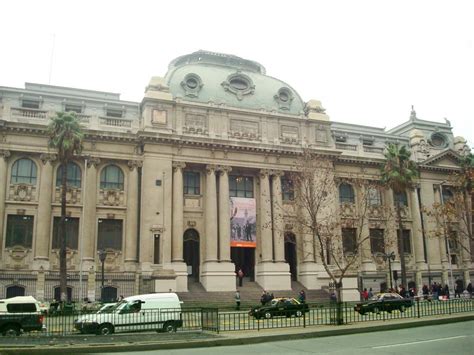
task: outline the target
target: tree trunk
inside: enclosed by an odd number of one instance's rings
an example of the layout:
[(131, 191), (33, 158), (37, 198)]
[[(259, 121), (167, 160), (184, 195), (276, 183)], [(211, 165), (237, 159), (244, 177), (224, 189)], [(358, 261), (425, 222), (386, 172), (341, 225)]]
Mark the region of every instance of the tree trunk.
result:
[(59, 256), (60, 260), (60, 297), (63, 302), (67, 300), (67, 275), (66, 252), (66, 203), (67, 181), (67, 162), (63, 161), (61, 167), (62, 171), (61, 192), (61, 217), (59, 225), (58, 233), (60, 240), (60, 251)]
[(344, 322), (343, 315), (343, 307), (342, 292), (343, 286), (342, 281), (340, 282), (336, 282), (336, 295), (337, 299), (336, 314), (336, 324), (341, 326)]
[[(399, 244), (400, 251), (399, 252), (400, 256), (401, 274), (401, 283), (406, 292), (407, 288), (406, 275), (406, 269), (404, 251), (404, 250), (403, 227), (401, 215), (401, 202), (398, 202), (397, 205), (398, 228)], [(403, 297), (406, 295), (402, 295)], [(392, 275), (389, 276), (392, 277)]]

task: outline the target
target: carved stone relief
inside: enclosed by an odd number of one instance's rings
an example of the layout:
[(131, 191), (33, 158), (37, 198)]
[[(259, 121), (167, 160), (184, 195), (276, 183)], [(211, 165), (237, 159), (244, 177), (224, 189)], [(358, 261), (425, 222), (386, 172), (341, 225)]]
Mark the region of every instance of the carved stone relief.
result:
[(151, 123), (154, 124), (161, 125), (165, 125), (167, 122), (167, 111), (165, 110), (153, 109), (152, 112), (152, 118)]
[(281, 128), (281, 135), (280, 133), (281, 141), (282, 143), (291, 144), (295, 144), (299, 143), (299, 131), (298, 127), (285, 125), (282, 125)]
[(239, 139), (254, 140), (259, 140), (261, 139), (259, 127), (259, 123), (255, 122), (237, 119), (231, 119), (230, 124), (230, 129), (229, 136)]
[(316, 133), (315, 138), (316, 136), (316, 142), (327, 143), (328, 141), (328, 132), (326, 126), (322, 125), (318, 125), (316, 128)]
[(185, 121), (183, 129), (183, 133), (184, 132), (195, 134), (208, 134), (208, 127), (207, 118), (205, 115), (193, 114), (189, 113), (185, 115)]
[(105, 189), (101, 189), (100, 192), (99, 199), (99, 203), (103, 205), (110, 206), (123, 206), (124, 204), (124, 192), (123, 190), (119, 190), (111, 189), (112, 190)]
[(17, 184), (13, 185), (10, 185), (9, 197), (11, 200), (20, 201), (35, 201), (36, 199), (36, 187), (32, 185), (22, 184)]
[[(66, 200), (67, 204), (77, 204), (81, 202), (81, 189), (76, 187), (68, 186), (67, 187), (66, 196)], [(62, 188), (60, 187), (56, 187), (55, 190), (55, 196), (54, 200), (57, 204), (61, 202), (61, 194)]]

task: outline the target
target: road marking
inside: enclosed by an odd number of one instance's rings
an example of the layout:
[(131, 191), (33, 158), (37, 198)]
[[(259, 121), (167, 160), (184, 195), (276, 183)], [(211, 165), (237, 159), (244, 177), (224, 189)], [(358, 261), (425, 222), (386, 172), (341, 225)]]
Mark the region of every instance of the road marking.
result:
[(450, 337), (435, 339), (430, 340), (420, 341), (405, 343), (395, 344), (382, 346), (372, 347), (372, 349), (388, 348), (393, 347), (410, 345), (424, 343), (434, 342), (447, 340), (463, 338), (468, 337), (466, 336), (456, 336), (454, 337)]

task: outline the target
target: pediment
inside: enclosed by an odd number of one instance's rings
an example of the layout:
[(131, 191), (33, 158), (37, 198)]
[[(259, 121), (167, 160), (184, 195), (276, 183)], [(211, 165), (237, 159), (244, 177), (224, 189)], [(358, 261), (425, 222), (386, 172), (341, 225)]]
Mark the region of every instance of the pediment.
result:
[(447, 149), (421, 162), (421, 165), (428, 167), (451, 168), (460, 168), (461, 157), (459, 154), (451, 149)]

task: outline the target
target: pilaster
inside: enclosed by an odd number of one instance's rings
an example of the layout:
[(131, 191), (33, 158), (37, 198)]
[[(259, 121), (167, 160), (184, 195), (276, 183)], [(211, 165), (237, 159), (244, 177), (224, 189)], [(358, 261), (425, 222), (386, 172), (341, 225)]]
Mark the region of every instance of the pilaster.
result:
[(261, 262), (273, 262), (272, 228), (271, 211), (270, 181), (269, 183), (269, 171), (264, 169), (260, 171), (260, 193), (259, 197), (260, 205), (260, 234), (261, 252), (262, 258)]
[(41, 265), (46, 268), (49, 268), (49, 256), (51, 228), (51, 209), (52, 197), (53, 175), (53, 163), (57, 158), (55, 154), (41, 154), (40, 158), (43, 164), (41, 171), (39, 187), (38, 212), (38, 217), (35, 244), (35, 263), (39, 262), (39, 265), (35, 265), (35, 269)]
[(86, 268), (88, 268), (94, 264), (95, 247), (94, 243), (95, 239), (97, 223), (96, 213), (97, 197), (97, 167), (100, 163), (100, 159), (96, 157), (87, 157), (85, 180), (84, 186), (86, 187), (84, 193), (84, 201), (83, 206), (84, 210), (83, 217), (84, 215), (84, 220), (81, 238), (83, 245), (83, 261), (87, 262)]
[(219, 173), (219, 243), (219, 260), (222, 262), (230, 262), (230, 211), (229, 182), (229, 178), (228, 174), (232, 171), (232, 168), (228, 166), (220, 166), (218, 171)]
[(125, 256), (125, 264), (133, 264), (137, 262), (137, 242), (138, 206), (138, 168), (142, 167), (142, 162), (137, 160), (129, 160), (128, 165), (130, 172), (128, 178), (128, 184), (126, 224)]
[(7, 150), (0, 150), (0, 258), (2, 252), (4, 244), (3, 237), (5, 235), (4, 231), (5, 209), (5, 202), (7, 185), (7, 181), (8, 159), (10, 156), (10, 152)]
[(172, 201), (173, 199), (172, 217), (173, 221), (172, 228), (172, 262), (183, 262), (183, 213), (184, 209), (183, 184), (183, 171), (186, 166), (185, 162), (172, 162), (173, 172), (173, 194)]

